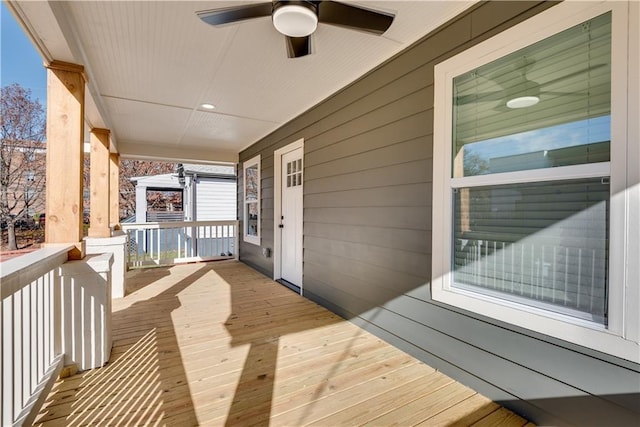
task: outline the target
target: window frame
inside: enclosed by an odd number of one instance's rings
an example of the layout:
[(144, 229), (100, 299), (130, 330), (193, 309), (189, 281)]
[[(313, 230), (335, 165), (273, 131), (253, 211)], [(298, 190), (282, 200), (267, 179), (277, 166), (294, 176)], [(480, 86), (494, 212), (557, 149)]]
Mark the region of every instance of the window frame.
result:
[[(261, 156), (258, 155), (243, 163), (243, 217), (244, 221), (243, 230), (243, 241), (252, 244), (260, 246), (261, 242)], [(257, 179), (258, 183), (257, 194), (257, 200), (247, 200), (247, 169), (257, 167)], [(248, 234), (247, 230), (248, 224), (248, 205), (253, 203), (257, 204), (258, 217), (257, 222), (257, 232), (255, 236)]]
[[(634, 237), (628, 220), (637, 213), (629, 209), (627, 177), (627, 157), (632, 151), (630, 135), (633, 121), (628, 113), (638, 107), (628, 103), (627, 87), (632, 64), (628, 64), (628, 30), (633, 27), (633, 19), (629, 19), (629, 4), (621, 2), (583, 3), (563, 2), (434, 66), (434, 127), (432, 249), (432, 296), (434, 300), (514, 325), (636, 362), (640, 362), (638, 347), (638, 324), (640, 319), (636, 310), (629, 310), (630, 304), (627, 299), (639, 294), (637, 289), (627, 290), (634, 282), (627, 272), (627, 259), (639, 259), (639, 254), (628, 244)], [(452, 179), (453, 78), (609, 11), (612, 12), (611, 162), (544, 169), (500, 173)], [(469, 291), (452, 286), (453, 189), (463, 182), (465, 187), (511, 183), (543, 181), (587, 177), (595, 173), (610, 174), (610, 182), (609, 299), (609, 317), (607, 326)]]

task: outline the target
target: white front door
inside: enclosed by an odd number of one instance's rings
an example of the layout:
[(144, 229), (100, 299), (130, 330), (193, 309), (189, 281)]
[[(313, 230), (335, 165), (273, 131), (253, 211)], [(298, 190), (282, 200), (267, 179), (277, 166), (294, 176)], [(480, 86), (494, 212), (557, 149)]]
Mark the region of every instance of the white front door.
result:
[(303, 223), (303, 148), (299, 147), (283, 153), (281, 159), (280, 201), (281, 205), (278, 229), (281, 234), (280, 243), (280, 268), (281, 278), (302, 289)]

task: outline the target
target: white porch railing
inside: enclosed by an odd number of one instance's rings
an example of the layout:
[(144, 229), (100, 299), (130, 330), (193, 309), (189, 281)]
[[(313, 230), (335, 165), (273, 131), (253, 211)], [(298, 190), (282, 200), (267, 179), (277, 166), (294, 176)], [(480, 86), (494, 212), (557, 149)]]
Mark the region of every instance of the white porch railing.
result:
[(128, 234), (128, 248), (127, 263), (129, 267), (134, 267), (148, 265), (170, 265), (175, 263), (237, 258), (238, 254), (238, 221), (196, 221), (192, 222), (163, 222), (122, 224), (122, 230)]
[(68, 251), (74, 246), (63, 244), (48, 246), (37, 251), (3, 262), (1, 266), (0, 283), (0, 425), (5, 426), (19, 426), (32, 424), (65, 364), (77, 366), (81, 370), (97, 368), (108, 362), (111, 349), (111, 308), (110, 295), (113, 258), (111, 253), (89, 255), (82, 260), (68, 261)]
[(60, 277), (56, 270), (67, 261), (67, 254), (71, 247), (67, 245), (55, 245), (3, 262), (0, 277), (1, 302), (0, 307), (0, 346), (2, 358), (0, 362), (0, 421), (3, 426), (30, 424), (41, 406), (63, 366), (61, 326), (61, 294)]

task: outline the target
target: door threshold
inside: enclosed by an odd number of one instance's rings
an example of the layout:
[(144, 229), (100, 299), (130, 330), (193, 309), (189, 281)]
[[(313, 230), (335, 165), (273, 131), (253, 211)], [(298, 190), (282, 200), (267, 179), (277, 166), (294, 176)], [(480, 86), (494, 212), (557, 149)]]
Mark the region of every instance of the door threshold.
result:
[(295, 292), (301, 295), (302, 295), (302, 291), (300, 287), (286, 280), (281, 278), (276, 280), (275, 281)]

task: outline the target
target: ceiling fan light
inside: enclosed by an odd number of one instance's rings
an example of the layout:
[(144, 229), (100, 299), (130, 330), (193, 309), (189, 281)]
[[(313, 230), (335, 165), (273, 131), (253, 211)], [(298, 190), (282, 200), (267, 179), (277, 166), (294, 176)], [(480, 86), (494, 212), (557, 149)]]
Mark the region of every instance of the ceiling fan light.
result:
[(305, 37), (313, 33), (317, 29), (318, 18), (314, 11), (302, 5), (283, 5), (274, 11), (273, 16), (273, 23), (275, 28), (281, 33), (287, 36), (294, 37)]
[(535, 105), (541, 100), (538, 96), (521, 96), (519, 97), (513, 98), (507, 101), (506, 104), (507, 107), (512, 109), (525, 108)]

